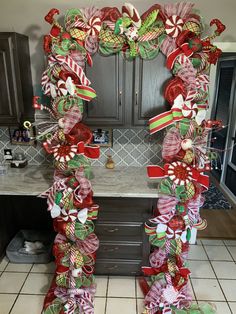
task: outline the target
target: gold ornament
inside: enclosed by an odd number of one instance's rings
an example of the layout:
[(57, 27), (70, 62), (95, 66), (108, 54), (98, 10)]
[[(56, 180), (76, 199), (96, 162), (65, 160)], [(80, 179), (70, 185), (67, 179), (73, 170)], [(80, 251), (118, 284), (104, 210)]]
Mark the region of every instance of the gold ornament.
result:
[(183, 162), (188, 163), (186, 164), (190, 164), (192, 163), (194, 158), (194, 154), (192, 150), (188, 149), (188, 151), (187, 149), (183, 158)]

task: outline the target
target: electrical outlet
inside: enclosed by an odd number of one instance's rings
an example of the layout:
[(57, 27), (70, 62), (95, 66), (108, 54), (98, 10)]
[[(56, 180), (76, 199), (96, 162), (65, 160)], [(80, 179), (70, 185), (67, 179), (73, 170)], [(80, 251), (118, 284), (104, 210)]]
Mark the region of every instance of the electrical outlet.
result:
[(4, 149), (4, 159), (7, 160), (12, 160), (13, 158), (12, 154), (12, 150), (10, 149)]

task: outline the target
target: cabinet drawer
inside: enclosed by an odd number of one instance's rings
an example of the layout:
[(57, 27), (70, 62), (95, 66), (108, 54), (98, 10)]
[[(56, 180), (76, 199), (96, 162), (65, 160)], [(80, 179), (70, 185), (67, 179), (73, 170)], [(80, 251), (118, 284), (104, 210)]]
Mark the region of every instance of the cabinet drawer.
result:
[(123, 215), (130, 214), (137, 215), (135, 214), (145, 213), (150, 214), (152, 211), (153, 200), (149, 198), (150, 199), (142, 198), (116, 198), (112, 197), (106, 198), (98, 197), (100, 198), (95, 198), (95, 202), (100, 205), (100, 212), (115, 212), (119, 213)]
[(107, 211), (109, 210), (103, 210), (102, 206), (99, 211), (98, 217), (98, 221), (106, 222), (110, 221), (121, 222), (119, 223), (126, 222), (146, 222), (150, 216), (146, 213), (139, 211), (135, 212), (137, 213), (124, 211), (125, 212), (120, 211), (116, 211), (112, 209), (113, 210)]
[(143, 228), (143, 223), (119, 223), (107, 222), (109, 223), (103, 222), (101, 222), (97, 221), (95, 229), (95, 233), (99, 236), (97, 237), (101, 236), (105, 237), (106, 236), (110, 237), (127, 236), (137, 236), (141, 239), (142, 238)]
[(115, 242), (107, 241), (102, 241), (101, 239), (99, 249), (97, 252), (97, 258), (116, 258), (120, 259), (124, 258), (133, 259), (142, 259), (143, 250), (143, 246), (142, 243), (136, 242), (118, 242), (120, 241)]
[(97, 259), (95, 267), (95, 274), (100, 275), (129, 275), (133, 276), (137, 275), (141, 275), (141, 271), (142, 261), (140, 260), (124, 260), (116, 259), (118, 260), (112, 259), (114, 260), (102, 259)]

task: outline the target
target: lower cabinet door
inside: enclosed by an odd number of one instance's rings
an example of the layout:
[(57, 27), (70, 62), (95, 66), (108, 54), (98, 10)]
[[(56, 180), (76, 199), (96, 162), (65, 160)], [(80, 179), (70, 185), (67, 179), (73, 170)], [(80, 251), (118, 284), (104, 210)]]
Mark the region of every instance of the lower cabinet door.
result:
[(133, 259), (142, 259), (143, 250), (143, 246), (142, 242), (136, 242), (138, 243), (123, 241), (124, 242), (118, 241), (117, 242), (105, 241), (101, 240), (99, 249), (97, 252), (97, 258), (112, 258), (116, 258)]
[(99, 257), (96, 261), (95, 268), (95, 274), (100, 275), (125, 275), (129, 276), (141, 275), (141, 271), (142, 261), (140, 260), (135, 260), (109, 259), (99, 259)]

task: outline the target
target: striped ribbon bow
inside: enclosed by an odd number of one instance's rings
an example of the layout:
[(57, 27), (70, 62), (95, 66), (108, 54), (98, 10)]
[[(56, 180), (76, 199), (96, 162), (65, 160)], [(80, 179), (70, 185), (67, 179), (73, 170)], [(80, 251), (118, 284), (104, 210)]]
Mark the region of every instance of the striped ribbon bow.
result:
[(196, 116), (198, 112), (198, 106), (193, 101), (196, 94), (196, 90), (192, 90), (188, 92), (188, 93), (185, 100), (184, 100), (182, 95), (180, 94), (175, 98), (174, 103), (170, 111), (165, 112), (158, 115), (154, 117), (149, 120), (149, 125), (150, 133), (153, 134), (160, 130), (161, 130), (170, 125), (185, 118), (192, 118)]
[(62, 300), (63, 303), (65, 303), (64, 308), (64, 313), (67, 314), (73, 314), (78, 307), (79, 311), (80, 312), (86, 314), (94, 314), (94, 308), (92, 295), (96, 294), (95, 293), (95, 287), (92, 286), (92, 288), (74, 289), (68, 289), (60, 287), (56, 287), (55, 291), (54, 292), (55, 296)]
[(54, 181), (53, 185), (48, 189), (39, 195), (39, 197), (43, 198), (47, 198), (48, 211), (51, 211), (54, 205), (54, 201), (56, 193), (59, 191), (61, 191), (67, 188), (65, 181), (66, 181), (66, 178), (62, 179), (58, 179), (57, 181)]
[[(94, 89), (88, 86), (91, 84), (91, 83), (89, 79), (87, 78), (83, 69), (71, 56), (67, 55), (68, 56), (56, 55), (49, 55), (48, 60), (48, 67), (43, 73), (41, 81), (42, 86), (43, 90), (46, 95), (51, 95), (52, 88), (52, 84), (53, 86), (55, 85), (55, 89), (58, 90), (58, 86), (53, 83), (51, 81), (49, 77), (48, 72), (50, 70), (57, 64), (58, 64), (64, 67), (69, 70), (79, 78), (81, 84), (76, 84), (73, 86), (70, 85), (69, 90), (73, 87), (74, 91), (74, 93), (82, 99), (86, 101), (90, 101), (92, 98), (96, 97), (96, 93)], [(64, 89), (67, 88), (65, 84), (67, 83), (65, 82), (63, 86)], [(62, 94), (68, 92), (64, 90)], [(59, 91), (62, 92), (62, 90)]]
[[(162, 313), (165, 314), (171, 314), (173, 313), (170, 307), (171, 305), (176, 307), (179, 309), (182, 307), (181, 304), (184, 301), (188, 301), (185, 294), (185, 286), (178, 291), (172, 286), (165, 286), (158, 284), (158, 281), (155, 281), (147, 295), (145, 299), (146, 307), (145, 305), (146, 313), (149, 314), (155, 314), (161, 309)], [(168, 300), (165, 296), (166, 294), (171, 295), (172, 299), (173, 300)]]

